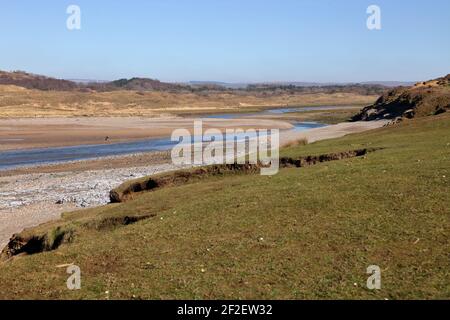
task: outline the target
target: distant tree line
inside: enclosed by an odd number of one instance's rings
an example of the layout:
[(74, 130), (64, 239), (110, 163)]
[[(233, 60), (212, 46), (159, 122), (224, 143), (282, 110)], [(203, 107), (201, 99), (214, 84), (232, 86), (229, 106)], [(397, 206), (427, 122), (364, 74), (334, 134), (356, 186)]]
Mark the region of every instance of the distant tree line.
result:
[(252, 84), (242, 88), (231, 88), (216, 84), (186, 84), (168, 83), (153, 79), (145, 78), (140, 78), (122, 79), (106, 82), (79, 83), (72, 81), (59, 79), (28, 73), (22, 71), (6, 72), (0, 71), (0, 85), (15, 85), (30, 89), (62, 91), (97, 91), (104, 92), (120, 90), (131, 90), (140, 92), (157, 91), (161, 91), (177, 93), (190, 93), (207, 94), (217, 92), (224, 92), (238, 94), (254, 93), (260, 95), (265, 95), (269, 96), (283, 94), (328, 93), (326, 94), (341, 93), (353, 93), (363, 95), (382, 95), (390, 89), (381, 85), (359, 84), (333, 85), (323, 85), (301, 86), (290, 84), (286, 85), (278, 84)]

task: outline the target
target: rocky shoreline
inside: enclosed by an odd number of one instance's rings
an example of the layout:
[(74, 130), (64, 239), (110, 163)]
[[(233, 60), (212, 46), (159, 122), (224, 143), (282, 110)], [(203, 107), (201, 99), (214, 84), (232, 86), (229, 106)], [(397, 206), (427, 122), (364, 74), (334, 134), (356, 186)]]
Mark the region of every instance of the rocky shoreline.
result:
[(109, 199), (108, 195), (110, 190), (127, 179), (132, 179), (145, 176), (176, 169), (172, 164), (162, 164), (145, 167), (138, 167), (87, 171), (83, 172), (37, 173), (0, 178), (0, 183), (3, 189), (0, 193), (0, 208), (9, 208), (13, 209), (39, 202), (48, 202), (57, 204), (72, 203), (79, 207), (86, 207), (107, 204)]

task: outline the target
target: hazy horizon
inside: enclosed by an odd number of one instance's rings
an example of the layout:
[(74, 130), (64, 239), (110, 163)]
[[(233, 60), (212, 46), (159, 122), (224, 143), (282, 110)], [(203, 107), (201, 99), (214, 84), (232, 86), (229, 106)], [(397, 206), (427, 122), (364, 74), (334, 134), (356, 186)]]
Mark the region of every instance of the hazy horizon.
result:
[[(347, 82), (341, 81), (332, 82), (326, 81), (322, 82), (306, 81), (301, 81), (297, 80), (291, 81), (277, 80), (273, 81), (269, 80), (257, 81), (225, 81), (210, 79), (212, 80), (194, 80), (180, 81), (164, 81), (170, 83), (200, 83), (205, 84), (209, 83), (214, 84), (240, 85), (253, 84), (297, 84), (310, 85), (318, 84), (323, 85), (356, 84), (375, 84), (382, 83), (391, 84), (401, 83), (410, 84), (428, 80), (430, 79), (408, 80), (377, 80), (357, 81), (359, 82), (351, 81)], [(104, 79), (93, 78), (89, 79), (75, 78), (63, 78), (46, 74), (38, 73), (27, 70), (19, 69), (8, 70), (4, 69), (0, 69), (0, 71), (11, 72), (23, 72), (43, 76), (53, 77), (59, 79), (67, 80), (75, 82), (108, 82), (122, 79), (145, 78), (162, 81), (150, 75), (144, 76), (126, 76), (122, 78)], [(446, 75), (444, 74), (432, 78), (438, 78)]]

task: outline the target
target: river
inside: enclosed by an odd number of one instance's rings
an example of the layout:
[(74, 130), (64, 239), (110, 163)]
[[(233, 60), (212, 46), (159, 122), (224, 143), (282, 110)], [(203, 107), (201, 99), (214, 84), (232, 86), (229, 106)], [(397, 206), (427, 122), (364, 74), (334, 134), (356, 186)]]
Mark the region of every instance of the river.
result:
[[(102, 157), (123, 155), (154, 151), (160, 151), (169, 150), (179, 142), (171, 141), (170, 137), (165, 138), (155, 138), (143, 140), (119, 143), (91, 145), (83, 145), (21, 150), (0, 152), (0, 170), (8, 170), (24, 166), (32, 166), (80, 160), (94, 159)], [(203, 118), (209, 118), (230, 119), (244, 117), (305, 111), (316, 110), (330, 110), (343, 107), (324, 106), (320, 107), (292, 108), (273, 109), (251, 114), (225, 114), (201, 116)], [(315, 122), (293, 122), (293, 130), (300, 131), (326, 126), (326, 124)], [(199, 137), (193, 137), (194, 141)]]

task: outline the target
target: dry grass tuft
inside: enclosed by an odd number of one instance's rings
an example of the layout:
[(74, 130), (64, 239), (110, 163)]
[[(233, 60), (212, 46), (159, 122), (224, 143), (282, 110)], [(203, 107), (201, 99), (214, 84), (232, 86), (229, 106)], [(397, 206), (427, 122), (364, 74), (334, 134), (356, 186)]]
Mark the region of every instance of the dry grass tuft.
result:
[(308, 143), (309, 143), (307, 138), (302, 138), (292, 141), (290, 141), (284, 145), (284, 147), (288, 147), (303, 146), (308, 145)]

